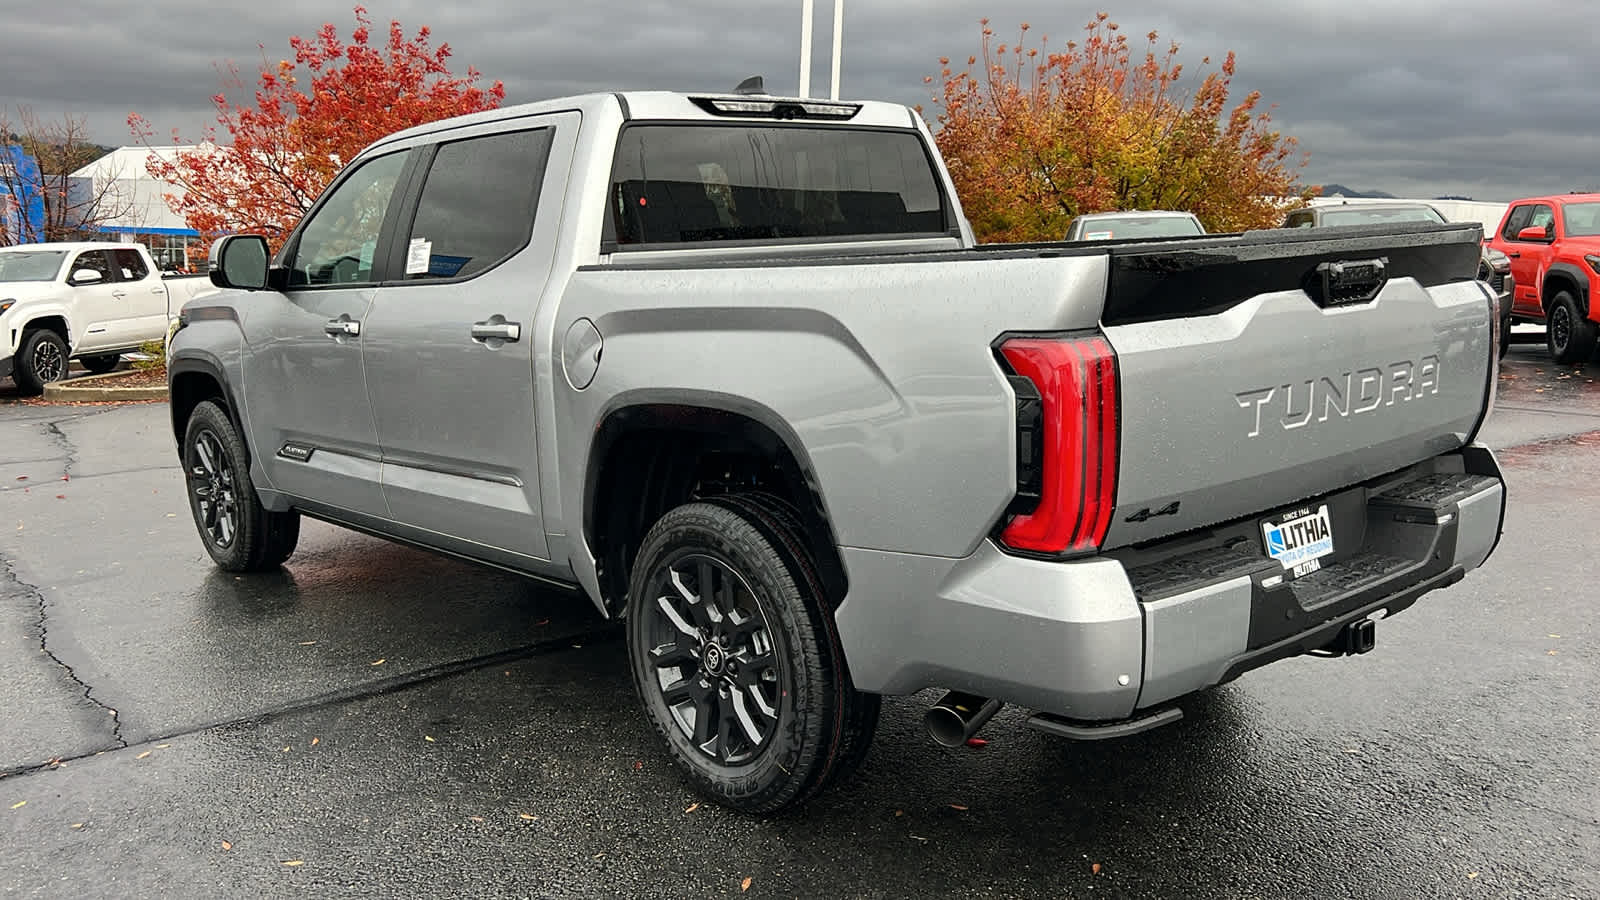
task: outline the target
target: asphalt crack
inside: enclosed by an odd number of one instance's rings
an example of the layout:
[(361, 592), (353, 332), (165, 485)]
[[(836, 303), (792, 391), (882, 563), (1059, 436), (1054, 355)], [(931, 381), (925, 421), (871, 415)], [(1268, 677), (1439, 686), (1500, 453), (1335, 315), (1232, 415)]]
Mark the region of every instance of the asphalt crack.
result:
[[(561, 652), (579, 645), (588, 646), (621, 640), (621, 629), (608, 624), (590, 630), (529, 643), (492, 653), (451, 661), (309, 697), (227, 719), (200, 724), (142, 738), (136, 746), (145, 746), (212, 731), (261, 725), (292, 715), (391, 695), (473, 672)], [(117, 735), (118, 745), (28, 766), (0, 770), (0, 779), (58, 769), (61, 765), (97, 756), (109, 751), (134, 747), (122, 738), (119, 725)]]
[(0, 564), (4, 569), (6, 580), (36, 603), (37, 613), (36, 626), (39, 638), (39, 649), (81, 690), (81, 694), (86, 701), (107, 713), (112, 723), (112, 734), (113, 746), (105, 749), (120, 749), (130, 746), (122, 734), (122, 724), (118, 710), (103, 702), (94, 695), (93, 687), (79, 677), (73, 667), (61, 658), (49, 644), (49, 602), (42, 590), (21, 580), (9, 560), (0, 559)]
[(44, 423), (44, 429), (60, 444), (65, 455), (63, 466), (63, 477), (70, 479), (72, 466), (76, 464), (77, 460), (76, 456), (77, 452), (75, 447), (60, 426), (60, 422), (68, 420), (51, 420)]

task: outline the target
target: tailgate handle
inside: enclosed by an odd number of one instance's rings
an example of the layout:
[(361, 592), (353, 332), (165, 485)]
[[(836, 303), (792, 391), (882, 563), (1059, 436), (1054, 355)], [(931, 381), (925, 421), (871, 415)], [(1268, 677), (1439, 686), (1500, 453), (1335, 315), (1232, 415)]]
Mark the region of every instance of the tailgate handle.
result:
[(1368, 303), (1378, 295), (1388, 280), (1387, 269), (1389, 258), (1382, 257), (1364, 260), (1348, 260), (1326, 261), (1317, 265), (1307, 292), (1318, 306), (1325, 307)]

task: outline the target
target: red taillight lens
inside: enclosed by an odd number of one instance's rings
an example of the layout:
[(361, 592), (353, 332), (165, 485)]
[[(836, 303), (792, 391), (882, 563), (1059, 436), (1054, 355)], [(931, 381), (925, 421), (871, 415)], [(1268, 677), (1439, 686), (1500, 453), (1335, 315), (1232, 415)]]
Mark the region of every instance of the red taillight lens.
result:
[(1055, 554), (1094, 551), (1102, 544), (1109, 526), (1114, 503), (1118, 453), (1118, 403), (1116, 361), (1113, 349), (1102, 336), (1078, 339), (1021, 338), (1005, 341), (1000, 352), (1016, 373), (1031, 380), (1041, 396), (1041, 448), (1039, 500), (1033, 511), (1013, 517), (1002, 530), (1001, 541), (1012, 549)]

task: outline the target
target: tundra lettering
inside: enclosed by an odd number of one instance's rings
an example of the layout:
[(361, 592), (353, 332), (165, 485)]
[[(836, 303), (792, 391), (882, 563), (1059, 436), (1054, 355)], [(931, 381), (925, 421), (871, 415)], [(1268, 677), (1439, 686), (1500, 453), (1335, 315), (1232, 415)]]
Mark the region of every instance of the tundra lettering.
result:
[[(1234, 395), (1240, 408), (1253, 412), (1253, 427), (1245, 436), (1258, 437), (1262, 429), (1262, 410), (1282, 391), (1284, 412), (1278, 422), (1283, 430), (1290, 431), (1309, 425), (1320, 406), (1321, 412), (1314, 420), (1320, 424), (1333, 417), (1344, 418), (1372, 411), (1380, 407), (1438, 394), (1439, 358), (1428, 354), (1417, 361), (1404, 360), (1390, 364), (1387, 370), (1369, 368), (1344, 373), (1336, 379), (1325, 376), (1300, 382), (1240, 392)], [(1297, 402), (1296, 396), (1303, 390), (1305, 398)]]

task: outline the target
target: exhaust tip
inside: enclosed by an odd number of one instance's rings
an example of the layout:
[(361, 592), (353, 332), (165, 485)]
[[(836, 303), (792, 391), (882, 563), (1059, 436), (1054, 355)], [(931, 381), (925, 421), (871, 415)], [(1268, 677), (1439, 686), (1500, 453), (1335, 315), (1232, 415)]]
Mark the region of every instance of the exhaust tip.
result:
[(1003, 705), (999, 700), (953, 691), (948, 693), (925, 713), (924, 724), (934, 742), (946, 747), (959, 747), (976, 734)]
[(965, 723), (959, 714), (952, 709), (936, 705), (928, 710), (925, 716), (925, 726), (935, 742), (943, 746), (952, 748), (962, 746), (967, 739)]

